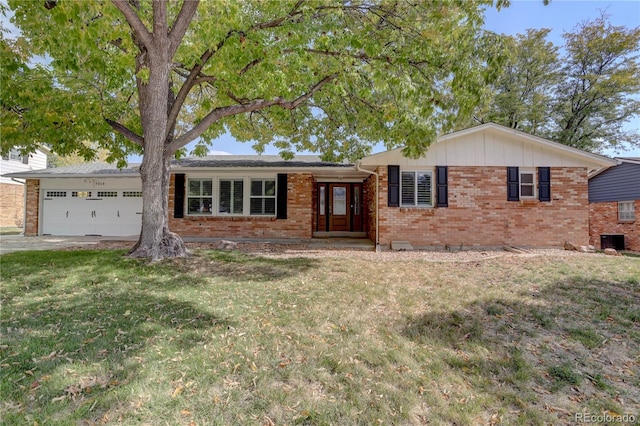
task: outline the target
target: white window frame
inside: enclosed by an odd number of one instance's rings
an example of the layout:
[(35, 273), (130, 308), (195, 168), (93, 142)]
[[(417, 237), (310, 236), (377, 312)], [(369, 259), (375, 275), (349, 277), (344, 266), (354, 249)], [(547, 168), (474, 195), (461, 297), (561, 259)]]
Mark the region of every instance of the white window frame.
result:
[[(274, 207), (273, 213), (251, 213), (251, 203), (249, 209), (249, 215), (254, 216), (276, 216), (277, 204), (277, 178), (249, 178), (249, 202), (250, 204), (252, 199), (259, 199), (264, 200), (269, 199), (273, 199)], [(262, 183), (262, 195), (253, 195), (251, 192), (253, 183), (258, 181)], [(274, 185), (274, 191), (273, 195), (265, 195), (265, 182), (272, 181)]]
[[(246, 211), (245, 203), (246, 197), (246, 179), (239, 177), (218, 177), (217, 181), (218, 195), (216, 198), (217, 202), (216, 214), (220, 216), (244, 216)], [(222, 192), (221, 187), (222, 183), (227, 181), (231, 182), (230, 189), (230, 203), (229, 212), (222, 212), (220, 211), (222, 203), (221, 196), (222, 198)], [(241, 212), (239, 213), (233, 213), (235, 200), (234, 201), (235, 191), (235, 182), (242, 182), (242, 199), (240, 204)]]
[[(534, 170), (522, 169), (524, 170), (519, 170), (519, 197), (522, 199), (536, 199), (536, 193), (537, 189), (536, 184), (536, 171)], [(523, 195), (522, 190), (523, 186), (530, 186), (532, 189), (532, 195)], [(532, 175), (532, 183), (523, 183), (522, 175)]]
[[(214, 175), (202, 172), (196, 172), (186, 176), (184, 203), (185, 216), (243, 217), (259, 217), (268, 218), (277, 216), (277, 198), (278, 186), (277, 175), (269, 173), (262, 173), (258, 172), (249, 174), (227, 173), (222, 172)], [(275, 214), (251, 214), (251, 198), (256, 198), (251, 196), (251, 182), (257, 180), (275, 182), (276, 194), (272, 197), (275, 198), (276, 210)], [(222, 181), (243, 181), (242, 208), (242, 213), (232, 213), (220, 212), (220, 195), (221, 197), (220, 185)], [(189, 212), (189, 198), (203, 198), (189, 195), (189, 182), (195, 180), (199, 181), (208, 180), (212, 181), (211, 212)], [(269, 198), (272, 196), (265, 196)]]
[(8, 154), (2, 157), (4, 160), (21, 162), (24, 164), (28, 164), (29, 162), (29, 155), (23, 156), (18, 149), (14, 148), (11, 148)]
[[(407, 207), (432, 208), (434, 201), (434, 187), (433, 170), (400, 170), (400, 207)], [(406, 173), (413, 173), (414, 189), (413, 200), (414, 200), (413, 204), (409, 204), (404, 202), (403, 197), (403, 175)], [(418, 198), (418, 179), (420, 175), (428, 175), (430, 181), (429, 196), (430, 200), (429, 203), (419, 203)]]
[(635, 201), (618, 201), (618, 222), (635, 222)]
[[(185, 197), (187, 214), (193, 216), (204, 215), (208, 216), (213, 215), (214, 205), (214, 197), (215, 193), (214, 188), (214, 181), (212, 178), (202, 177), (192, 177), (187, 179), (186, 192)], [(189, 199), (197, 199), (201, 200), (209, 198), (210, 200), (210, 206), (209, 211), (193, 212), (189, 212)], [(193, 181), (200, 181), (200, 195), (190, 195), (190, 183)], [(203, 181), (211, 181), (211, 195), (203, 195), (202, 186)]]

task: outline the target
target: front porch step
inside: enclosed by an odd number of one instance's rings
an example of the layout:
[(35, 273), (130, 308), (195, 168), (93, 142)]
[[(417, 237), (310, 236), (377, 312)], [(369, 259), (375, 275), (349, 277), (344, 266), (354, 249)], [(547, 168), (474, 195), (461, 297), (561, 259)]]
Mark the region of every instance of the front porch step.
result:
[(313, 232), (313, 238), (366, 238), (366, 232), (360, 232), (338, 231), (328, 231), (330, 232), (323, 231)]

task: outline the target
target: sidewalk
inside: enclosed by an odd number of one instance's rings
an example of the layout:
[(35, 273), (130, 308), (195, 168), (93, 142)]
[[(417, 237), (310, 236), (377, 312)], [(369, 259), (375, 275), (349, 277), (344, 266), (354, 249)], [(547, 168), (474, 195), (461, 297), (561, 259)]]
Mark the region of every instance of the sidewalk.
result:
[(79, 237), (65, 237), (47, 236), (25, 237), (21, 235), (0, 235), (0, 254), (3, 254), (20, 251), (43, 250), (52, 250), (61, 249), (74, 246), (92, 246), (96, 245), (101, 241), (102, 237), (95, 236)]

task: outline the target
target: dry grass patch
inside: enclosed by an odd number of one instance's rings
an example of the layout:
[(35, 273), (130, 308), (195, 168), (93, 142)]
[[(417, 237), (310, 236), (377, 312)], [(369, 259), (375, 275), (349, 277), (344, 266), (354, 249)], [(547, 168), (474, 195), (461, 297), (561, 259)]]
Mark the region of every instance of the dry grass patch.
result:
[(549, 256), (516, 255), (437, 262), (418, 257), (356, 252), (331, 252), (310, 255), (199, 250), (191, 257), (152, 266), (123, 258), (122, 251), (86, 251), (19, 253), (2, 256), (1, 365), (2, 419), (8, 424), (324, 424), (572, 424), (576, 412), (636, 414), (640, 408), (640, 312), (640, 263), (635, 259), (595, 255)]

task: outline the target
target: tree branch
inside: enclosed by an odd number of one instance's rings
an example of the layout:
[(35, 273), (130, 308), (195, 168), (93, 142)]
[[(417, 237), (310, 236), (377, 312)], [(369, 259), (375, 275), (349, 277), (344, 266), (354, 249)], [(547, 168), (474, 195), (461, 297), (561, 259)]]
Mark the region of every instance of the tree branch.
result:
[(139, 47), (143, 47), (150, 51), (153, 47), (153, 39), (151, 34), (134, 10), (132, 8), (127, 0), (112, 0), (112, 2), (124, 16), (133, 32), (136, 40), (140, 43)]
[(174, 56), (196, 12), (199, 5), (199, 0), (184, 0), (182, 7), (169, 33), (169, 40), (170, 44), (169, 53), (170, 59)]
[(241, 76), (243, 75), (252, 68), (257, 65), (263, 60), (261, 59), (255, 59), (248, 64), (241, 70), (240, 70), (238, 74)]
[(223, 118), (239, 114), (261, 110), (273, 106), (279, 106), (285, 109), (292, 110), (309, 99), (324, 86), (337, 78), (339, 74), (332, 74), (319, 81), (305, 93), (292, 101), (286, 101), (283, 97), (278, 97), (270, 100), (260, 99), (255, 99), (245, 103), (216, 108), (213, 110), (202, 120), (190, 130), (174, 140), (167, 148), (167, 152), (171, 154), (177, 150), (195, 139), (201, 135), (213, 124)]
[(301, 7), (305, 0), (299, 0), (293, 7), (289, 13), (285, 16), (270, 21), (257, 24), (251, 27), (251, 29), (261, 29), (272, 28), (280, 26), (286, 19), (294, 16), (300, 13), (298, 9)]
[[(227, 40), (236, 34), (245, 35), (244, 31), (232, 29), (226, 35), (216, 46), (215, 49), (209, 49), (202, 54), (198, 62), (192, 67), (188, 76), (182, 85), (176, 97), (175, 102), (168, 114), (168, 123), (170, 125), (176, 121), (180, 111), (188, 95), (194, 86), (202, 82), (211, 82), (211, 77), (201, 75), (202, 70), (212, 56), (223, 47)], [(306, 0), (299, 0), (287, 15), (267, 22), (257, 24), (250, 27), (249, 30), (272, 28), (279, 26), (288, 18), (294, 16), (299, 13), (299, 9)], [(181, 16), (185, 16), (184, 32), (188, 26), (188, 13), (194, 14), (198, 4), (192, 5), (190, 0), (186, 0), (176, 20), (176, 26), (171, 32), (170, 38), (174, 41), (173, 37), (174, 31), (177, 26)], [(240, 75), (244, 74), (252, 67), (259, 63), (254, 61), (240, 71)], [(186, 12), (187, 3), (190, 3)]]
[(164, 42), (168, 42), (167, 4), (166, 0), (153, 0), (152, 4), (153, 14), (153, 38), (155, 43)]
[(132, 142), (144, 148), (143, 142), (143, 138), (141, 136), (129, 129), (125, 126), (119, 123), (109, 119), (105, 117), (105, 121), (117, 132)]

